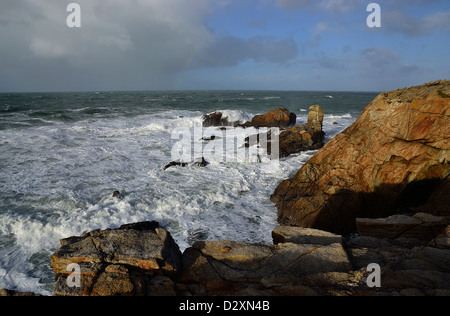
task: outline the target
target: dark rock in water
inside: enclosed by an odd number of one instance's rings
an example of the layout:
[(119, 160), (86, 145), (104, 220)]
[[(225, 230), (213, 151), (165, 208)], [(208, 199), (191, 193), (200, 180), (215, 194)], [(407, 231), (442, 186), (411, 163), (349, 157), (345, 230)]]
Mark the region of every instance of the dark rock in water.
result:
[(209, 165), (209, 164), (204, 158), (203, 156), (200, 161), (200, 159), (193, 162), (192, 166), (197, 167), (205, 167)]
[(203, 122), (203, 127), (213, 127), (236, 126), (241, 122), (235, 122), (229, 121), (228, 117), (224, 117), (223, 113), (221, 112), (215, 112), (202, 116)]
[(329, 142), (300, 169), (294, 177), (281, 183), (277, 188), (271, 198), (278, 208), (278, 221), (284, 225), (293, 225), (330, 231), (341, 234), (347, 234), (356, 231), (355, 219), (387, 217), (419, 208), (423, 212), (439, 216), (450, 216), (449, 204), (441, 201), (448, 200), (450, 169), (450, 98), (444, 98), (437, 91), (450, 94), (450, 81), (439, 81), (438, 83), (419, 86), (380, 94), (366, 109), (354, 124)]
[(280, 134), (279, 139), (279, 143), (280, 145), (279, 150), (280, 158), (284, 158), (296, 153), (303, 152), (301, 151), (318, 150), (324, 146), (324, 141), (325, 133), (321, 129), (319, 130), (315, 127), (310, 124), (305, 124), (290, 128)]
[(189, 165), (186, 163), (182, 163), (178, 161), (173, 161), (175, 162), (171, 162), (163, 168), (165, 169), (163, 170), (166, 170), (172, 167), (177, 166), (183, 167), (187, 167)]
[(192, 166), (195, 167), (205, 167), (209, 165), (209, 163), (202, 157), (201, 159), (197, 159), (192, 163), (182, 163), (178, 161), (175, 161), (170, 163), (164, 167), (164, 170), (166, 170), (170, 168), (175, 166), (184, 167)]
[(127, 230), (146, 231), (155, 231), (157, 227), (158, 228), (160, 227), (159, 223), (155, 221), (150, 221), (152, 222), (147, 221), (149, 222), (143, 222), (128, 224), (122, 225), (120, 228), (120, 230)]
[(208, 141), (209, 141), (221, 139), (222, 138), (214, 135), (207, 137), (203, 137), (199, 140)]
[(113, 194), (113, 198), (123, 199), (121, 198), (123, 198), (122, 194), (118, 191), (114, 191)]

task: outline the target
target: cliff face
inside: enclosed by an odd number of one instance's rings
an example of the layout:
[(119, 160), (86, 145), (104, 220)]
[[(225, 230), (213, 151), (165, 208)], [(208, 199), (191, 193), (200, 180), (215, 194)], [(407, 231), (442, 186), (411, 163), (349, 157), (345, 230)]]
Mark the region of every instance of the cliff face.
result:
[(278, 208), (279, 223), (314, 228), (345, 234), (354, 231), (356, 217), (378, 218), (409, 210), (412, 207), (421, 207), (421, 211), (438, 215), (450, 215), (449, 203), (439, 202), (443, 199), (448, 201), (450, 166), (450, 81), (439, 81), (420, 86), (381, 94), (365, 109), (360, 118), (350, 127), (332, 140), (301, 168), (294, 177), (281, 183), (275, 191), (271, 198)]

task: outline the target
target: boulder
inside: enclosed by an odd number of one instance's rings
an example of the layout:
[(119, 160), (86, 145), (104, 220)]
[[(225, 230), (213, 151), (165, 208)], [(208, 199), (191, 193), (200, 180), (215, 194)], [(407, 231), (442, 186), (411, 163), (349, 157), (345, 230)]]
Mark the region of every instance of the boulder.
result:
[(303, 151), (316, 150), (321, 149), (324, 145), (324, 140), (325, 134), (322, 130), (322, 127), (318, 128), (318, 125), (306, 124), (302, 124), (304, 125), (295, 126), (288, 129), (282, 132), (279, 136), (279, 150), (280, 158), (285, 158), (293, 154), (298, 153)]
[[(154, 221), (127, 225), (114, 230), (95, 231), (88, 233), (81, 237), (73, 237), (61, 240), (61, 248), (51, 256), (51, 264), (56, 276), (54, 291), (54, 296), (97, 296), (162, 295), (175, 294), (174, 285), (171, 279), (176, 275), (181, 268), (181, 252), (169, 233), (163, 229)], [(79, 265), (81, 286), (70, 287), (67, 281), (74, 274), (73, 264)]]
[(433, 247), (441, 249), (445, 249), (450, 250), (450, 225), (446, 227), (446, 228), (441, 234), (432, 241), (430, 242), (430, 246)]
[[(279, 223), (283, 225), (293, 225), (324, 230), (345, 235), (356, 230), (356, 218), (371, 218), (386, 217), (408, 211), (413, 208), (425, 205), (420, 211), (440, 216), (450, 215), (448, 204), (436, 203), (437, 198), (443, 194), (448, 197), (448, 193), (443, 193), (447, 187), (450, 174), (450, 139), (443, 135), (450, 135), (450, 99), (443, 95), (450, 95), (450, 81), (444, 80), (416, 87), (380, 94), (365, 110), (355, 123), (328, 143), (299, 170), (293, 178), (282, 182), (276, 189), (271, 199), (277, 206)], [(426, 206), (430, 201), (432, 206)]]
[(202, 117), (203, 123), (203, 127), (221, 127), (232, 126), (236, 126), (241, 122), (236, 122), (230, 121), (228, 117), (226, 116), (221, 112), (213, 112)]
[(286, 128), (292, 126), (296, 124), (297, 115), (295, 113), (291, 113), (288, 109), (284, 108), (278, 108), (268, 112), (262, 115), (258, 115), (253, 118), (251, 122), (248, 122), (240, 126), (243, 127), (253, 127), (257, 128), (266, 127), (271, 127)]
[[(325, 134), (322, 129), (323, 119), (323, 109), (318, 105), (311, 107), (308, 122), (309, 123), (291, 127), (281, 132), (278, 136), (279, 158), (285, 158), (289, 156), (303, 151), (318, 150), (324, 146), (324, 142)], [(253, 143), (248, 136), (245, 140), (246, 147), (253, 146), (257, 144), (261, 144), (261, 139), (270, 142), (272, 141), (272, 130), (268, 131), (267, 136), (263, 137), (259, 134), (255, 137), (253, 137)], [(271, 154), (271, 146), (267, 145), (268, 154)]]

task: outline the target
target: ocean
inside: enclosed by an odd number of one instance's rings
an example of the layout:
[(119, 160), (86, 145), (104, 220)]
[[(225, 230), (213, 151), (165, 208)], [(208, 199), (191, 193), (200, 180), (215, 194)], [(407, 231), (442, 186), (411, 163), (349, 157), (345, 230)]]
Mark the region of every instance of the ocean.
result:
[[(0, 94), (0, 288), (52, 295), (54, 279), (49, 256), (60, 247), (59, 240), (97, 229), (116, 228), (124, 224), (143, 221), (157, 221), (170, 232), (182, 251), (198, 240), (234, 240), (254, 243), (271, 241), (271, 232), (277, 225), (277, 210), (269, 198), (280, 182), (292, 176), (315, 152), (303, 152), (281, 160), (277, 172), (265, 172), (260, 162), (224, 162), (212, 163), (204, 168), (191, 167), (163, 169), (172, 159), (172, 150), (177, 141), (172, 132), (178, 128), (190, 129), (201, 125), (203, 115), (216, 111), (224, 111), (229, 117), (243, 121), (250, 120), (254, 116), (282, 106), (297, 114), (297, 124), (306, 123), (309, 106), (320, 104), (325, 110), (324, 128), (327, 141), (352, 124), (378, 93), (258, 91), (162, 91), (154, 92), (15, 93)], [(116, 189), (122, 193), (123, 199), (112, 198), (112, 194)]]

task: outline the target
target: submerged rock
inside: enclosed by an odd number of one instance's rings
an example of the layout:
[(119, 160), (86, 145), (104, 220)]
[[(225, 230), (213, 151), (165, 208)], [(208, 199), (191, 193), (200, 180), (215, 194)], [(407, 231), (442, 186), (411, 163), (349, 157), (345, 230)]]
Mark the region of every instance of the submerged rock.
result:
[[(442, 97), (442, 93), (450, 94), (450, 81), (440, 81), (432, 85), (426, 85), (380, 94), (365, 110), (360, 118), (350, 127), (333, 139), (303, 166), (294, 177), (281, 183), (277, 188), (271, 198), (278, 208), (279, 223), (320, 229), (342, 234), (346, 234), (355, 231), (355, 218), (373, 218), (390, 216), (402, 211), (408, 212), (410, 208), (425, 205), (431, 199), (432, 207), (426, 206), (419, 210), (436, 215), (450, 215), (450, 209), (447, 205), (438, 203), (436, 197), (445, 195), (448, 200), (449, 192), (441, 194), (449, 187), (450, 165), (450, 139), (443, 135), (450, 135), (450, 99)], [(435, 190), (440, 190), (438, 195), (434, 195)]]
[(122, 199), (123, 198), (122, 194), (118, 191), (114, 191), (112, 197), (113, 195), (113, 199), (114, 198)]
[(162, 169), (165, 170), (166, 170), (172, 167), (178, 166), (181, 167), (190, 167), (188, 166), (198, 167), (202, 168), (208, 166), (209, 164), (204, 158), (203, 156), (201, 159), (196, 159), (194, 162), (190, 163), (182, 163), (178, 161), (171, 162)]
[(230, 119), (221, 112), (213, 112), (202, 117), (203, 123), (203, 127), (216, 127), (233, 126), (237, 126), (240, 122), (238, 121), (234, 122), (228, 120)]

